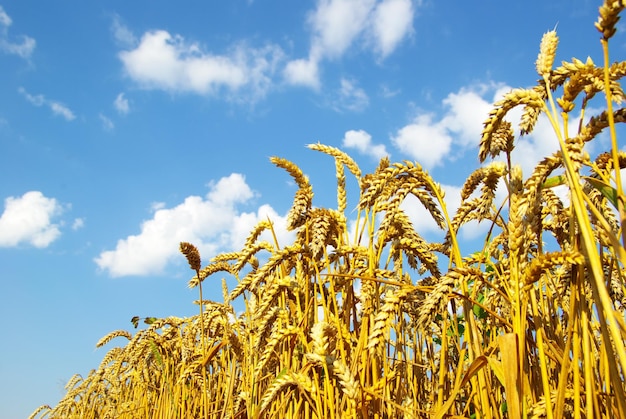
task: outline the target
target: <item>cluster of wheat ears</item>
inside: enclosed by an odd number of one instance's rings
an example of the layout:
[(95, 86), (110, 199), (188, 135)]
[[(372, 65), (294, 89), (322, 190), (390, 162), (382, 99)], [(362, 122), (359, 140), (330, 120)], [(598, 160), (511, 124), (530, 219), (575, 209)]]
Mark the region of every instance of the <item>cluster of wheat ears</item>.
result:
[[(298, 417), (304, 418), (489, 417), (626, 417), (625, 226), (625, 202), (619, 168), (626, 168), (626, 153), (619, 150), (614, 124), (626, 121), (626, 108), (613, 109), (626, 98), (619, 81), (626, 72), (626, 62), (609, 63), (608, 43), (625, 2), (607, 1), (600, 9), (599, 28), (605, 61), (601, 66), (575, 59), (553, 68), (558, 38), (554, 30), (543, 35), (536, 67), (541, 78), (534, 88), (512, 90), (495, 104), (484, 125), (478, 156), (483, 165), (468, 177), (462, 189), (462, 203), (452, 218), (446, 209), (442, 189), (418, 163), (381, 161), (374, 173), (363, 175), (354, 160), (338, 148), (317, 144), (308, 147), (334, 157), (337, 181), (337, 209), (314, 207), (312, 185), (297, 165), (279, 157), (271, 162), (288, 172), (298, 187), (288, 218), (288, 228), (296, 233), (292, 245), (260, 240), (262, 231), (274, 232), (271, 221), (262, 221), (253, 229), (241, 251), (216, 256), (203, 268), (197, 247), (187, 242), (179, 245), (195, 275), (188, 284), (199, 289), (199, 314), (190, 318), (149, 319), (149, 325), (133, 334), (116, 330), (100, 340), (98, 348), (115, 338), (125, 338), (126, 345), (110, 349), (99, 366), (86, 377), (74, 376), (67, 385), (67, 394), (56, 407), (41, 406), (31, 417), (64, 418), (233, 418)], [(522, 105), (520, 135), (531, 133), (540, 115), (548, 117), (561, 148), (543, 159), (527, 178), (511, 161), (516, 137), (506, 113)], [(443, 242), (429, 243), (416, 231), (401, 205), (410, 194), (417, 198), (445, 234)], [(472, 219), (491, 225), (482, 249), (464, 257), (460, 252), (456, 232)], [(346, 169), (360, 185), (358, 211), (349, 212), (354, 226), (347, 219)], [(203, 300), (202, 285), (215, 288), (218, 273), (237, 279), (232, 290), (222, 278), (223, 302)], [(585, 145), (606, 130), (612, 141), (609, 150), (592, 158)], [(605, 111), (589, 119), (583, 117), (588, 101), (598, 93), (606, 95)], [(495, 188), (502, 183), (508, 192), (505, 202), (496, 202)], [(584, 113), (576, 127), (567, 126), (574, 108)], [(553, 190), (559, 184), (568, 188), (565, 200)], [(232, 304), (238, 301), (243, 310), (238, 313)]]

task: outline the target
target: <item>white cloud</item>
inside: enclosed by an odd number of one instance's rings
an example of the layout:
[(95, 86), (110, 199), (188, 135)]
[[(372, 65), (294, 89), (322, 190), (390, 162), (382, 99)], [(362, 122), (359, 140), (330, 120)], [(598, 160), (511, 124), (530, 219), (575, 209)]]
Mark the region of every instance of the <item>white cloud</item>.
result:
[(163, 90), (173, 92), (190, 92), (200, 94), (214, 94), (223, 89), (242, 97), (241, 93), (245, 90), (252, 101), (265, 95), (271, 85), (271, 78), (283, 56), (282, 50), (276, 46), (269, 45), (259, 49), (250, 48), (243, 44), (238, 45), (227, 55), (216, 55), (203, 51), (199, 44), (187, 42), (181, 35), (172, 36), (167, 30), (145, 32), (136, 48), (120, 52), (119, 57), (128, 76), (143, 88)]
[(140, 233), (118, 241), (115, 249), (102, 252), (95, 260), (99, 267), (115, 277), (131, 275), (145, 275), (161, 273), (169, 263), (181, 258), (178, 247), (180, 241), (188, 241), (197, 245), (206, 261), (219, 251), (234, 250), (244, 243), (249, 231), (256, 223), (269, 217), (275, 222), (281, 245), (286, 244), (289, 236), (285, 231), (285, 218), (280, 216), (268, 205), (264, 205), (254, 212), (241, 212), (238, 207), (248, 203), (255, 195), (241, 174), (232, 174), (214, 183), (209, 184), (209, 191), (205, 197), (193, 196), (188, 197), (180, 204), (172, 208), (166, 208), (161, 205), (152, 205), (155, 210), (152, 219), (143, 222)]
[[(401, 209), (408, 215), (416, 230), (420, 235), (424, 236), (428, 234), (435, 234), (443, 238), (444, 234), (428, 211), (414, 195), (408, 195), (401, 205)], [(452, 185), (440, 185), (445, 194), (444, 200), (448, 214), (454, 214), (460, 205), (460, 188)]]
[(23, 35), (20, 37), (22, 42), (11, 42), (9, 38), (9, 28), (12, 24), (12, 20), (4, 10), (2, 6), (0, 6), (0, 50), (4, 51), (5, 53), (17, 55), (23, 58), (28, 59), (32, 54), (36, 46), (36, 40), (30, 37)]
[[(409, 217), (416, 231), (424, 237), (430, 240), (444, 239), (445, 231), (440, 229), (429, 212), (419, 200), (414, 195), (408, 195), (401, 207)], [(484, 221), (480, 223), (473, 220), (461, 226), (458, 236), (461, 239), (468, 241), (484, 236), (491, 225), (489, 221)], [(440, 185), (444, 193), (444, 202), (448, 213), (452, 218), (461, 204), (461, 187), (446, 184)], [(496, 202), (501, 202), (503, 195), (500, 187), (497, 192)]]
[(307, 22), (312, 30), (308, 58), (290, 61), (285, 70), (286, 81), (291, 84), (303, 85), (318, 89), (320, 84), (319, 77), (319, 66), (323, 59), (338, 59), (360, 42), (362, 48), (370, 48), (381, 58), (385, 58), (397, 48), (401, 41), (413, 32), (412, 24), (415, 12), (411, 0), (318, 0), (315, 10), (309, 12)]
[(424, 114), (417, 117), (414, 122), (400, 129), (395, 136), (392, 137), (392, 142), (398, 149), (412, 158), (428, 169), (441, 165), (445, 157), (449, 154), (453, 140), (442, 123), (433, 122), (431, 114)]
[(389, 86), (385, 85), (382, 85), (380, 91), (381, 96), (384, 98), (391, 98), (396, 96), (400, 93), (400, 89), (392, 90)]
[(71, 227), (73, 231), (74, 230), (78, 230), (84, 227), (85, 222), (83, 218), (76, 218), (73, 222)]
[(32, 95), (27, 92), (24, 88), (20, 87), (18, 90), (26, 99), (26, 100), (32, 104), (37, 107), (41, 106), (45, 103), (45, 99), (43, 95), (39, 94), (40, 95)]
[(355, 81), (344, 78), (342, 78), (340, 82), (340, 87), (337, 98), (334, 102), (333, 107), (338, 111), (346, 110), (354, 112), (363, 111), (369, 104), (369, 98), (366, 93), (362, 88), (358, 87)]
[(23, 87), (19, 87), (18, 92), (24, 96), (26, 100), (35, 106), (40, 107), (44, 105), (48, 106), (54, 114), (62, 117), (68, 121), (73, 121), (76, 117), (72, 111), (67, 107), (63, 104), (57, 101), (48, 100), (42, 94), (33, 95), (27, 92)]
[(315, 55), (335, 58), (343, 54), (351, 45), (357, 36), (366, 28), (369, 16), (376, 4), (376, 0), (318, 0), (317, 9), (309, 15), (309, 22), (313, 29), (312, 51), (316, 51)]
[(52, 111), (55, 115), (57, 115), (61, 116), (68, 121), (75, 119), (75, 116), (73, 112), (67, 107), (61, 103), (55, 101), (51, 101), (48, 103)]
[[(455, 134), (461, 144), (467, 147), (474, 147), (478, 145), (480, 140), (484, 122), (488, 116), (489, 111), (491, 110), (493, 101), (489, 102), (482, 98), (481, 94), (484, 94), (488, 87), (486, 86), (476, 86), (473, 88), (463, 88), (457, 93), (451, 93), (443, 101), (444, 106), (450, 108), (441, 122), (451, 133)], [(494, 98), (494, 101), (500, 98)]]
[(300, 85), (312, 88), (318, 90), (320, 86), (318, 62), (310, 57), (309, 59), (299, 59), (288, 62), (284, 70), (283, 74), (287, 82), (288, 83), (294, 85)]
[[(433, 114), (419, 114), (413, 122), (402, 128), (392, 138), (392, 143), (400, 150), (416, 160), (426, 168), (432, 168), (443, 164), (444, 160), (453, 160), (469, 149), (475, 150), (479, 144), (484, 122), (495, 101), (501, 99), (503, 92), (510, 89), (500, 84), (491, 83), (476, 85), (460, 89), (458, 93), (451, 93), (441, 102), (446, 110), (443, 116), (437, 120)], [(495, 92), (492, 101), (483, 100), (484, 95)]]
[(345, 133), (342, 143), (344, 147), (356, 149), (360, 153), (370, 156), (377, 160), (389, 155), (384, 145), (378, 144), (376, 145), (372, 144), (372, 136), (363, 130), (350, 130)]
[(48, 198), (38, 191), (30, 191), (19, 197), (9, 197), (5, 199), (5, 208), (0, 218), (0, 247), (13, 247), (23, 243), (27, 243), (39, 248), (46, 247), (60, 236), (59, 226), (51, 220), (62, 213), (65, 209), (53, 198)]
[(126, 95), (122, 92), (123, 93), (119, 93), (114, 101), (114, 106), (117, 111), (121, 114), (125, 114), (124, 115), (129, 113), (130, 109), (129, 101), (123, 96)]
[(102, 124), (104, 130), (109, 131), (113, 130), (115, 126), (112, 120), (106, 116), (101, 113), (99, 115), (99, 119), (101, 120)]
[(397, 45), (407, 36), (413, 32), (412, 24), (414, 13), (413, 5), (411, 0), (385, 0), (378, 4), (373, 13), (372, 22), (372, 31), (376, 49), (383, 59), (396, 49)]

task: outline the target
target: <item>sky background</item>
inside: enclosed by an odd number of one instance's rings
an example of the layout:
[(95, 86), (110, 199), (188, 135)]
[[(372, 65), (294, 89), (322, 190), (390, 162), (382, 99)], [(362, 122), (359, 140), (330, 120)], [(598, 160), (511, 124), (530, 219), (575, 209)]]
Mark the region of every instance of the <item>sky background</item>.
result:
[[(599, 34), (594, 27), (599, 2), (585, 0), (448, 2), (399, 0), (235, 1), (226, 2), (141, 0), (96, 2), (15, 0), (0, 2), (0, 316), (4, 323), (0, 347), (0, 418), (25, 418), (40, 404), (55, 405), (64, 393), (63, 386), (74, 373), (87, 374), (115, 342), (96, 350), (95, 342), (114, 329), (132, 329), (132, 316), (190, 316), (196, 314), (197, 291), (186, 288), (192, 274), (177, 247), (180, 240), (198, 244), (205, 262), (219, 252), (239, 249), (252, 226), (268, 216), (275, 222), (283, 245), (290, 239), (281, 226), (296, 189), (288, 174), (268, 162), (275, 154), (297, 163), (312, 180), (316, 206), (336, 206), (334, 161), (329, 157), (306, 148), (306, 144), (318, 142), (339, 147), (351, 154), (366, 173), (373, 170), (382, 156), (419, 161), (445, 188), (451, 210), (459, 203), (458, 191), (468, 174), (478, 167), (477, 148), (483, 123), (492, 103), (513, 87), (531, 87), (538, 77), (534, 67), (542, 34), (556, 27), (561, 40), (556, 62), (574, 57), (602, 62)], [(538, 159), (557, 149), (546, 120), (540, 120), (535, 134), (517, 141), (517, 158), (527, 176)], [(407, 206), (419, 233), (431, 241), (441, 237), (415, 206)], [(622, 26), (611, 46), (612, 60), (623, 60), (626, 46)], [(467, 250), (484, 226), (469, 226), (462, 235)], [(204, 287), (209, 298), (222, 300), (219, 277)], [(608, 149), (608, 141), (601, 139), (590, 152)]]

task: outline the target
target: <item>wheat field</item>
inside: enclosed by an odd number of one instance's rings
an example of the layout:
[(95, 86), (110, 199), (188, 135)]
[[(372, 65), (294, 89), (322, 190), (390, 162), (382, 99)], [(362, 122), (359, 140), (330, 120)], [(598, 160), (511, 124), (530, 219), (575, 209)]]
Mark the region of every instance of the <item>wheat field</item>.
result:
[[(133, 319), (136, 329), (141, 319), (146, 326), (133, 331), (114, 330), (96, 344), (109, 347), (100, 364), (85, 377), (76, 375), (66, 384), (66, 394), (56, 407), (41, 406), (30, 418), (396, 418), (503, 418), (626, 417), (626, 325), (625, 318), (626, 208), (620, 169), (626, 167), (626, 153), (619, 148), (615, 125), (626, 121), (621, 79), (626, 73), (626, 62), (610, 62), (609, 44), (626, 1), (605, 1), (596, 24), (604, 54), (604, 63), (576, 59), (556, 65), (557, 31), (544, 33), (535, 65), (540, 79), (534, 87), (512, 90), (494, 105), (485, 121), (478, 151), (479, 166), (463, 183), (459, 210), (449, 214), (440, 185), (417, 162), (381, 160), (375, 172), (364, 175), (356, 162), (341, 149), (314, 143), (309, 148), (335, 160), (337, 208), (316, 207), (310, 180), (295, 163), (275, 156), (270, 161), (289, 175), (298, 187), (288, 217), (288, 228), (296, 233), (292, 244), (277, 243), (271, 220), (262, 221), (251, 231), (241, 251), (216, 255), (204, 266), (197, 248), (192, 243), (179, 243), (193, 273), (188, 285), (198, 289), (198, 314), (189, 318)], [(512, 162), (517, 137), (530, 134), (541, 115), (549, 120), (561, 147), (526, 174)], [(401, 204), (412, 194), (446, 235), (442, 242), (427, 242), (413, 226)], [(473, 220), (490, 225), (482, 247), (462, 255), (457, 238), (458, 229)], [(602, 96), (604, 111), (574, 124), (573, 110), (584, 113), (594, 96)], [(357, 209), (348, 208), (347, 176), (355, 177), (359, 190)], [(587, 146), (602, 134), (610, 137), (610, 148), (590, 156)], [(223, 301), (204, 300), (203, 290), (222, 288)], [(506, 120), (511, 109), (524, 109), (519, 127)], [(498, 184), (507, 191), (504, 202), (495, 198)], [(226, 277), (236, 280), (234, 288), (228, 289)], [(566, 188), (566, 195), (555, 192), (558, 186)], [(260, 240), (265, 231), (274, 240)]]

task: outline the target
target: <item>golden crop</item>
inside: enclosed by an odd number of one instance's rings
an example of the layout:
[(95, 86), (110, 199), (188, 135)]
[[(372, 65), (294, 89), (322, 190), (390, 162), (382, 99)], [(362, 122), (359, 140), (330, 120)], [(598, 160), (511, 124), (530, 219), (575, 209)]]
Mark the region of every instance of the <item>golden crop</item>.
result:
[[(100, 340), (98, 347), (122, 336), (126, 344), (110, 349), (98, 367), (85, 377), (75, 376), (67, 385), (67, 394), (56, 407), (41, 406), (31, 417), (62, 418), (250, 418), (283, 417), (314, 418), (471, 417), (500, 418), (626, 417), (625, 272), (626, 214), (620, 168), (626, 167), (626, 153), (619, 150), (614, 124), (626, 121), (626, 108), (617, 108), (625, 98), (620, 81), (626, 70), (626, 62), (609, 63), (608, 44), (624, 2), (605, 1), (597, 24), (606, 60), (602, 66), (574, 59), (553, 68), (558, 39), (554, 30), (544, 35), (536, 65), (540, 79), (534, 88), (512, 90), (496, 103), (486, 119), (478, 153), (482, 165), (468, 177), (462, 189), (462, 203), (455, 214), (448, 214), (439, 184), (416, 162), (391, 163), (384, 158), (373, 173), (363, 175), (354, 160), (339, 149), (316, 143), (308, 147), (334, 158), (337, 178), (337, 209), (314, 207), (312, 185), (296, 164), (276, 157), (271, 162), (288, 172), (298, 186), (288, 218), (288, 227), (296, 232), (294, 243), (283, 245), (258, 240), (263, 231), (274, 232), (270, 220), (259, 223), (241, 251), (219, 255), (202, 268), (198, 250), (188, 242), (180, 245), (195, 275), (188, 284), (199, 289), (199, 314), (190, 318), (151, 319), (148, 327), (133, 334), (116, 330)], [(541, 161), (527, 178), (511, 162), (516, 136), (506, 114), (522, 106), (521, 135), (531, 133), (541, 113), (549, 118), (561, 149)], [(446, 235), (442, 243), (429, 243), (416, 231), (401, 205), (410, 194), (417, 198)], [(462, 255), (456, 237), (460, 227), (475, 219), (491, 226), (482, 249), (469, 255)], [(606, 111), (572, 128), (569, 115), (575, 107), (583, 111), (597, 93), (606, 95)], [(229, 290), (223, 280), (223, 302), (203, 301), (202, 286), (214, 287), (217, 273), (237, 278), (237, 285)], [(359, 184), (358, 212), (347, 217), (346, 167)], [(591, 157), (584, 146), (606, 130), (611, 136), (611, 149)], [(502, 182), (508, 190), (506, 202), (496, 202), (495, 188)], [(552, 189), (559, 184), (569, 187), (569, 199), (565, 203)], [(238, 316), (232, 304), (237, 299), (246, 309)]]

